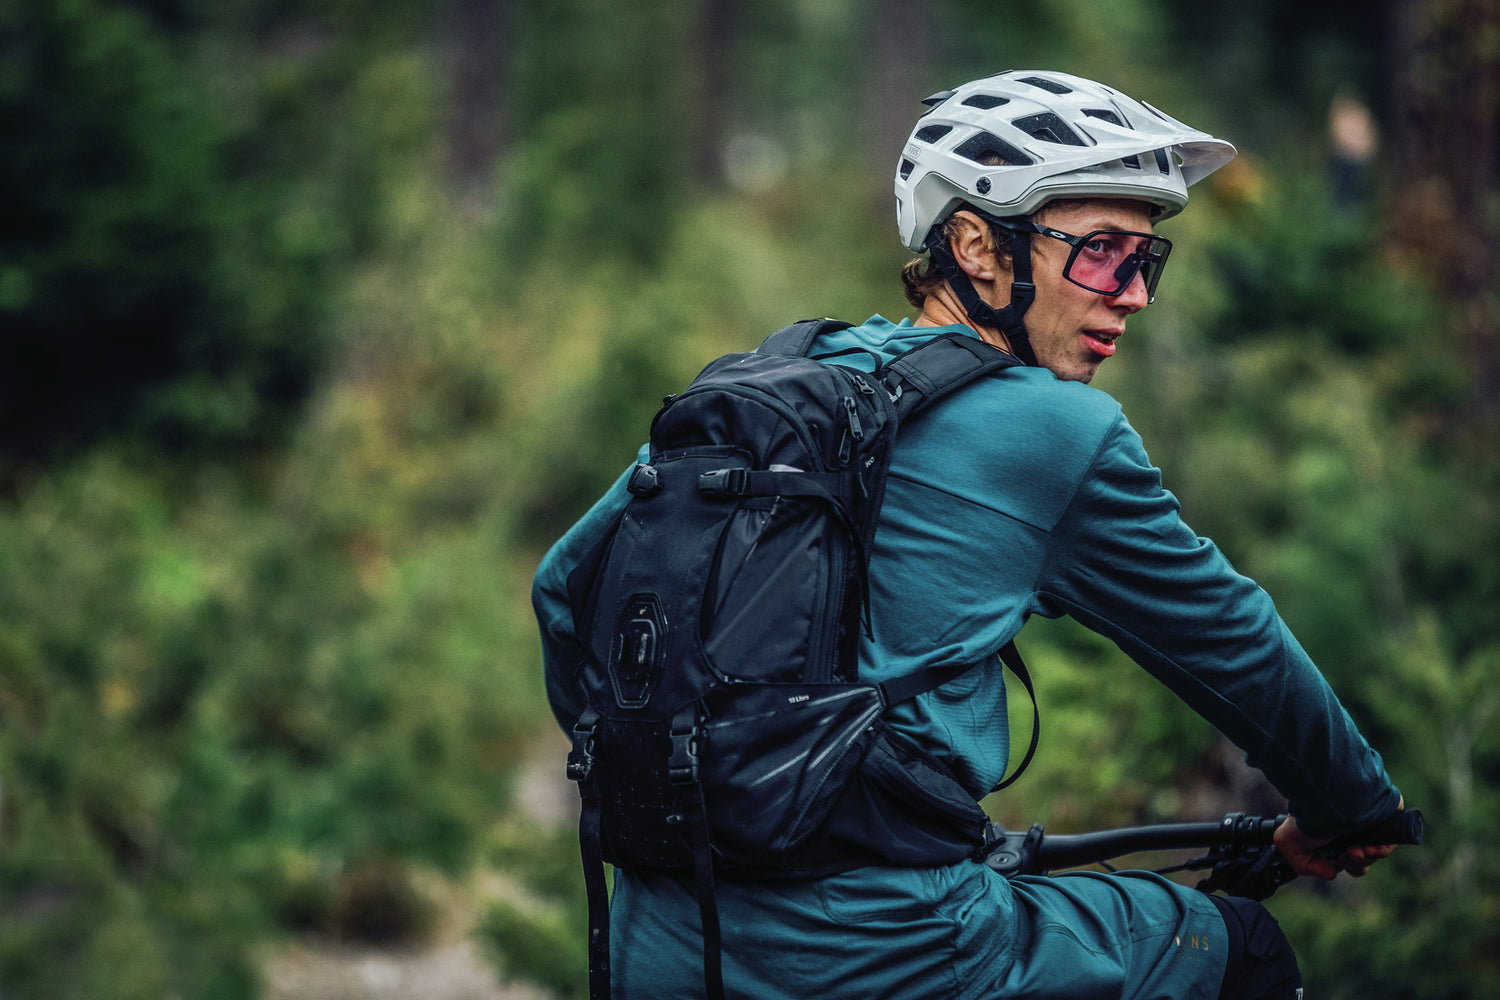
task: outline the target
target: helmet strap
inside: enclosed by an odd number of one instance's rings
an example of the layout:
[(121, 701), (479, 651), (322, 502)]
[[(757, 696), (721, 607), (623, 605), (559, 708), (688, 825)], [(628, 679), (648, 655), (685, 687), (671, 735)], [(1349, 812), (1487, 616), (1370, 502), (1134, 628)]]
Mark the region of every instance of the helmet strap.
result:
[[(1035, 287), (1032, 278), (1030, 234), (1007, 230), (1003, 231), (1010, 244), (1013, 275), (1009, 305), (997, 310), (981, 298), (969, 277), (958, 264), (941, 231), (941, 226), (935, 226), (927, 242), (926, 248), (964, 307), (970, 319), (978, 325), (996, 328), (1006, 337), (1013, 354), (1029, 366), (1039, 366), (1024, 326), (1024, 315), (1035, 298)], [(992, 233), (998, 236), (995, 227), (991, 227)]]

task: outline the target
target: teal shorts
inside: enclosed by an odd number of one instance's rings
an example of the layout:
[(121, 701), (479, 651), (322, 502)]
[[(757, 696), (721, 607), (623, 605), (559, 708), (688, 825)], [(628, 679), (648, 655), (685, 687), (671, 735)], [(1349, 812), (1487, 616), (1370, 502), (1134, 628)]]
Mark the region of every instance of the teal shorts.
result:
[[(718, 900), (723, 939), (725, 989), (730, 997), (797, 1000), (1044, 998), (1048, 1000), (1212, 1000), (1218, 996), (1225, 966), (1226, 930), (1220, 913), (1206, 896), (1149, 873), (1072, 873), (1054, 877), (1007, 880), (980, 864), (967, 863), (935, 869), (863, 869), (816, 881), (785, 883), (719, 883)], [(634, 1000), (696, 1000), (703, 996), (702, 938), (692, 880), (617, 872), (611, 909), (613, 997)]]

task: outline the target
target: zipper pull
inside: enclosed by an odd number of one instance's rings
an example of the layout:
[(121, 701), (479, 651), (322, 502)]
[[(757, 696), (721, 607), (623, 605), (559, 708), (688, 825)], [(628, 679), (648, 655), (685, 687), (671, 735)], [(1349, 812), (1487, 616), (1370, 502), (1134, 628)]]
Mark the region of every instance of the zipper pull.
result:
[(842, 401), (847, 414), (847, 422), (850, 434), (855, 442), (864, 440), (864, 434), (861, 422), (858, 415), (856, 401), (851, 397), (845, 396)]

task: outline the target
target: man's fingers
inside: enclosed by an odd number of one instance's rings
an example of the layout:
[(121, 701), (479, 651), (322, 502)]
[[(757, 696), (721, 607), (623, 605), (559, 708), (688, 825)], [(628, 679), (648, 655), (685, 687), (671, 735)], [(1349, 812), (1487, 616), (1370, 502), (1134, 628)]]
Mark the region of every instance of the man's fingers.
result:
[(1354, 846), (1342, 852), (1339, 859), (1342, 870), (1355, 877), (1362, 877), (1373, 864), (1391, 855), (1395, 849), (1395, 845)]
[(1340, 873), (1346, 873), (1354, 877), (1362, 877), (1374, 863), (1390, 855), (1395, 845), (1352, 846), (1334, 853), (1321, 850), (1327, 841), (1320, 838), (1311, 838), (1301, 832), (1294, 819), (1288, 818), (1277, 831), (1275, 840), (1278, 848), (1291, 866), (1300, 875), (1332, 880)]
[(1294, 817), (1289, 816), (1274, 833), (1275, 846), (1297, 874), (1331, 880), (1338, 874), (1339, 868), (1333, 860), (1315, 853), (1327, 840), (1308, 837), (1302, 833)]

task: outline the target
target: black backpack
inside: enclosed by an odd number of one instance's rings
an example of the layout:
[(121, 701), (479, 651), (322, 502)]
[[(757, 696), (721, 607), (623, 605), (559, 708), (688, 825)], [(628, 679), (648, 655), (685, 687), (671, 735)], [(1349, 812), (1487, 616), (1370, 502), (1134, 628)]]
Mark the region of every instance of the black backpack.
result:
[[(972, 336), (942, 334), (870, 372), (805, 355), (817, 334), (849, 325), (810, 319), (769, 336), (756, 353), (726, 355), (709, 364), (682, 394), (668, 397), (651, 424), (649, 462), (637, 465), (627, 481), (631, 499), (611, 531), (569, 577), (570, 598), (583, 657), (575, 674), (588, 703), (574, 729), (568, 772), (583, 796), (580, 831), (590, 914), (590, 991), (595, 1000), (608, 998), (608, 905), (602, 864), (693, 875), (702, 916), (708, 996), (722, 997), (719, 926), (714, 898), (715, 872), (727, 878), (810, 878), (868, 865), (951, 864), (982, 851), (988, 819), (947, 767), (883, 725), (884, 708), (956, 679), (969, 665), (935, 668), (879, 685), (859, 681), (857, 665), (860, 634), (869, 629), (866, 572), (898, 424), (965, 383), (1021, 362)], [(1012, 644), (1000, 656), (1030, 690), (1031, 683)]]

